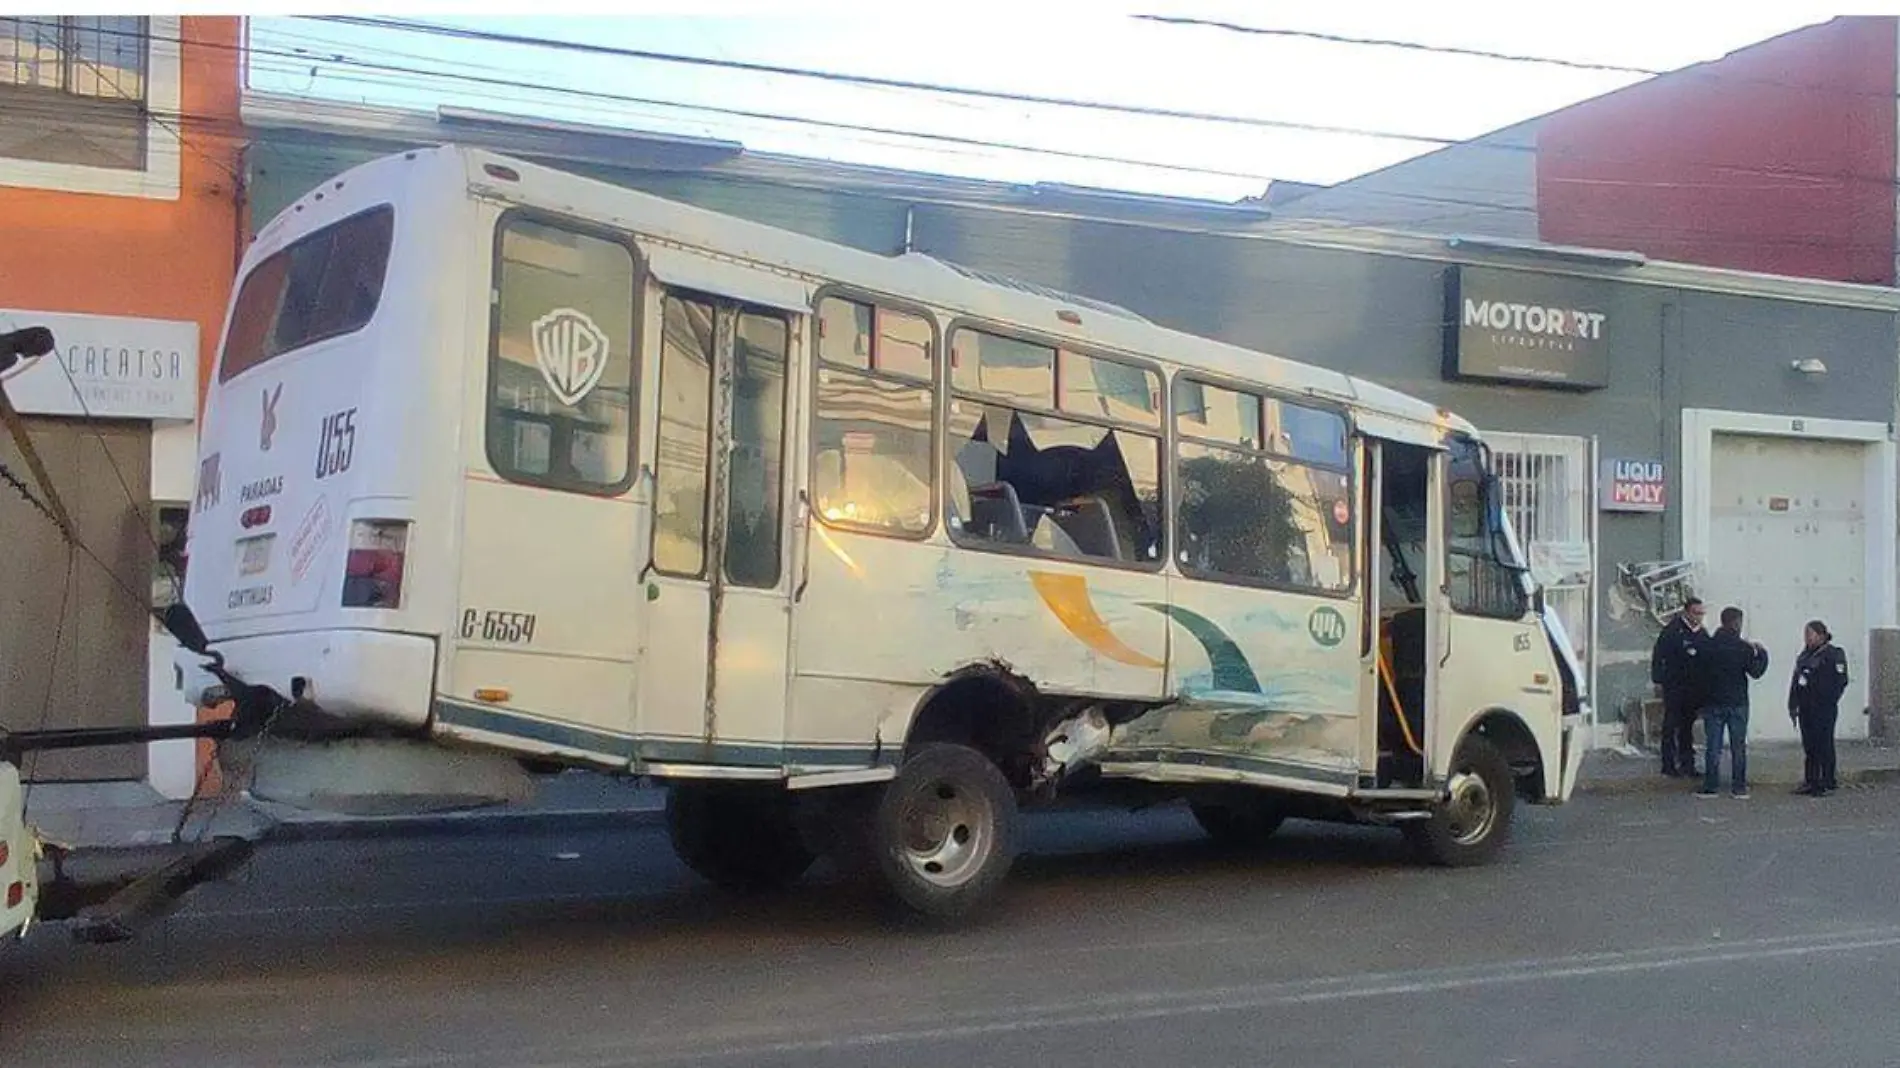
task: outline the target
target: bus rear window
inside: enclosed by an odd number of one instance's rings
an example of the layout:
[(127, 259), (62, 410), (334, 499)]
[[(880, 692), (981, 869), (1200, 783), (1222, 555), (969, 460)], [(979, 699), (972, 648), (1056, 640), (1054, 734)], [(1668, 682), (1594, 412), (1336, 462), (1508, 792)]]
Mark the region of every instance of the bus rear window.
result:
[(371, 320), (379, 303), (393, 234), (393, 210), (384, 204), (311, 233), (262, 261), (245, 279), (236, 298), (219, 377), (221, 383), (287, 352), (358, 331)]

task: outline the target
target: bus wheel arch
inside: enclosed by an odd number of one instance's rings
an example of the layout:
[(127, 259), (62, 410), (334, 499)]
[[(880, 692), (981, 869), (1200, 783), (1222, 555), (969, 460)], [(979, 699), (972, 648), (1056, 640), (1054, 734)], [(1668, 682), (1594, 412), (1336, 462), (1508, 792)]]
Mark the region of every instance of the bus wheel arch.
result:
[(1510, 767), (1517, 796), (1526, 801), (1535, 803), (1544, 799), (1545, 773), (1545, 759), (1537, 739), (1523, 719), (1513, 711), (1499, 708), (1485, 711), (1467, 730), (1467, 737), (1475, 735), (1486, 740), (1501, 753)]
[(906, 732), (904, 753), (907, 758), (931, 744), (953, 744), (968, 747), (988, 757), (1014, 789), (1027, 789), (1032, 777), (1039, 697), (1035, 685), (1003, 663), (994, 661), (969, 666), (953, 673), (925, 695), (919, 703)]

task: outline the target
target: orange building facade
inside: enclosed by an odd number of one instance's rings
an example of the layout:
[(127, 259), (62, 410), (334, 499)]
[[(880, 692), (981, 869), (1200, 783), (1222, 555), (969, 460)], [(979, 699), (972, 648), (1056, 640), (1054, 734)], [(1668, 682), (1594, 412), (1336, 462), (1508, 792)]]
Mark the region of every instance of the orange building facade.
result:
[[(104, 564), (69, 552), (55, 530), (11, 489), (0, 486), (0, 585), (11, 604), (0, 616), (0, 728), (188, 722), (195, 712), (177, 696), (170, 643), (150, 622), (147, 610), (171, 596), (182, 567), (182, 534), (195, 477), (196, 422), (241, 248), (243, 198), (241, 114), (243, 19), (236, 17), (22, 16), (0, 18), (0, 331), (41, 324), (55, 331), (58, 352), (10, 375), (5, 384), (87, 546)], [(144, 749), (50, 754), (25, 769), (30, 780), (146, 783), (171, 797), (191, 794), (196, 774), (191, 743), (165, 743)], [(17, 449), (0, 443), (0, 463), (24, 475)]]

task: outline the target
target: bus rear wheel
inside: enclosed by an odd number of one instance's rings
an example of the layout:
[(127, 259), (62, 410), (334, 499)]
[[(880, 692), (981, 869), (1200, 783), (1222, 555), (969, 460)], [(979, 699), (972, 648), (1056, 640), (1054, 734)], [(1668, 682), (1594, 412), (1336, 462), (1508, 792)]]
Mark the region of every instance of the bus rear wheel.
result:
[(1508, 839), (1515, 799), (1513, 774), (1503, 754), (1487, 739), (1474, 735), (1466, 737), (1455, 752), (1447, 783), (1448, 794), (1428, 819), (1404, 823), (1404, 833), (1414, 848), (1426, 861), (1441, 866), (1458, 867), (1482, 864), (1494, 858)]
[(932, 742), (909, 756), (878, 799), (871, 821), (871, 846), (876, 865), (891, 894), (910, 911), (931, 921), (955, 921), (969, 916), (995, 895), (1013, 865), (1019, 837), (1019, 817), (1014, 791), (996, 766), (980, 752), (962, 745)]
[(795, 823), (791, 795), (782, 789), (737, 787), (706, 784), (676, 784), (669, 790), (666, 813), (668, 833), (676, 854), (689, 869), (724, 890), (747, 894), (779, 890), (798, 880), (816, 859), (803, 840)]

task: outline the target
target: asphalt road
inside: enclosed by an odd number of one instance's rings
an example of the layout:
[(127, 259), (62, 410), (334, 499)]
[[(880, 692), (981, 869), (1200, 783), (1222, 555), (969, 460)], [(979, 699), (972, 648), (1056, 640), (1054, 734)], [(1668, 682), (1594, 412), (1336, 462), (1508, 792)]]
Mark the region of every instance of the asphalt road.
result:
[(263, 1066), (571, 1068), (638, 1064), (975, 1066), (1682, 1065), (1893, 1065), (1900, 1053), (1900, 789), (1878, 788), (1816, 801), (1758, 793), (1752, 802), (1665, 796), (1584, 799), (1564, 810), (1522, 810), (1517, 841), (1499, 864), (1456, 873), (1412, 867), (1392, 832), (1291, 824), (1273, 850), (1241, 858), (1216, 852), (1182, 812), (1040, 817), (1011, 893), (986, 923), (950, 934), (907, 928), (817, 878), (786, 899), (735, 901), (699, 886), (676, 865), (654, 829), (311, 842), (268, 846), (235, 882), (205, 889), (163, 927), (123, 947), (77, 947), (50, 926), (0, 957), (0, 1065)]

